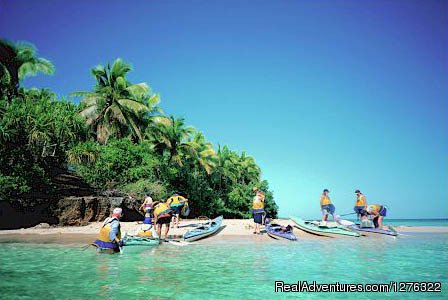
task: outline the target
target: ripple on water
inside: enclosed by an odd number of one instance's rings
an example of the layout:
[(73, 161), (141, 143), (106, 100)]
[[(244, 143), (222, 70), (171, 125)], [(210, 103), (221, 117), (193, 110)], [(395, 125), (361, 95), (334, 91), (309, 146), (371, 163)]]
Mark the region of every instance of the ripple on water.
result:
[[(435, 235), (412, 235), (396, 238), (357, 238), (314, 240), (301, 240), (289, 243), (254, 243), (250, 241), (232, 242), (220, 240), (183, 247), (166, 244), (145, 249), (126, 247), (124, 255), (99, 255), (92, 249), (83, 250), (79, 247), (35, 244), (6, 243), (0, 244), (1, 255), (0, 260), (0, 287), (3, 299), (150, 299), (221, 299), (229, 298), (259, 299), (261, 295), (266, 298), (274, 297), (274, 280), (281, 280), (287, 283), (302, 281), (325, 283), (387, 283), (391, 281), (441, 281), (445, 291), (447, 286), (448, 254), (448, 234)], [(409, 299), (420, 299), (423, 294), (411, 293), (405, 294), (375, 294), (362, 294), (363, 299), (396, 299), (397, 295)], [(343, 299), (358, 298), (360, 294), (331, 294), (331, 299)], [(318, 299), (322, 294), (300, 294), (301, 299)], [(446, 298), (447, 291), (442, 294), (424, 294), (424, 298)], [(297, 294), (275, 294), (281, 298), (297, 297)]]

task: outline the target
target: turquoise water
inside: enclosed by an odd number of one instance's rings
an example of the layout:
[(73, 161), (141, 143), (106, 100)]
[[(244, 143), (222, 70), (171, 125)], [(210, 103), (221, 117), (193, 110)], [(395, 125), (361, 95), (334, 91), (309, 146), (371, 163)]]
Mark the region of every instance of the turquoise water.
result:
[[(142, 250), (127, 247), (122, 255), (97, 254), (92, 247), (84, 250), (78, 245), (0, 243), (0, 283), (1, 299), (229, 299), (261, 299), (284, 298), (319, 299), (325, 296), (331, 299), (448, 299), (448, 233), (434, 234), (407, 234), (397, 238), (387, 237), (300, 240), (296, 242), (277, 241), (264, 236), (241, 240), (222, 240), (214, 238), (191, 245), (180, 247), (166, 243)], [(300, 280), (315, 281), (319, 283), (388, 283), (392, 281), (442, 281), (442, 293), (350, 293), (321, 294), (303, 293), (282, 294), (274, 292), (274, 280), (282, 280), (287, 283), (295, 283)]]

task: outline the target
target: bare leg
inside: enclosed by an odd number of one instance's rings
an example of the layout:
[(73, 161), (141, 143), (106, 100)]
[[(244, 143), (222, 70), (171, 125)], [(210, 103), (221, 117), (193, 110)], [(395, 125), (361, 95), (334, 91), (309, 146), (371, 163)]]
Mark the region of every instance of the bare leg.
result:
[(157, 233), (159, 237), (160, 239), (161, 237), (161, 230), (162, 224), (157, 224)]
[(165, 239), (167, 239), (169, 230), (170, 228), (169, 224), (165, 224)]

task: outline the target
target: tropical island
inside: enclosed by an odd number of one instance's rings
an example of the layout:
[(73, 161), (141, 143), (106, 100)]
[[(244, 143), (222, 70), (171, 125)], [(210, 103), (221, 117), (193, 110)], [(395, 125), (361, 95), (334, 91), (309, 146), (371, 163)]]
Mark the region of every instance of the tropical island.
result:
[(257, 187), (265, 193), (265, 209), (268, 215), (275, 218), (278, 209), (267, 181), (262, 179), (260, 167), (256, 164), (255, 159), (244, 152), (239, 153), (224, 145), (212, 145), (199, 130), (185, 124), (185, 119), (166, 114), (160, 106), (160, 96), (152, 91), (147, 83), (131, 83), (126, 75), (133, 70), (130, 64), (119, 58), (113, 62), (93, 67), (90, 71), (96, 82), (84, 91), (74, 91), (67, 100), (44, 88), (24, 88), (21, 81), (28, 76), (54, 73), (56, 67), (48, 60), (38, 56), (35, 46), (26, 42), (13, 42), (1, 39), (0, 46), (0, 228), (7, 229), (33, 226), (40, 223), (67, 225), (83, 225), (104, 219), (112, 206), (122, 206), (125, 211), (124, 221), (135, 221), (143, 218), (138, 209), (144, 196), (149, 194), (155, 199), (165, 199), (175, 192), (181, 193), (190, 199), (190, 217), (222, 215), (226, 218), (250, 218), (251, 212), (252, 188)]

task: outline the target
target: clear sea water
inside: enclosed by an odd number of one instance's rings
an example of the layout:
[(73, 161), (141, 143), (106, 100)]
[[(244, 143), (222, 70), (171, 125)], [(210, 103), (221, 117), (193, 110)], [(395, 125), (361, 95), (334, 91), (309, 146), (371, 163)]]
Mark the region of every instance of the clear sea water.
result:
[[(139, 250), (127, 246), (121, 255), (97, 254), (93, 248), (82, 249), (80, 244), (65, 245), (1, 242), (0, 247), (0, 299), (279, 299), (288, 298), (311, 299), (395, 299), (448, 299), (448, 233), (410, 233), (396, 238), (386, 236), (353, 238), (300, 240), (296, 242), (277, 241), (264, 236), (229, 240), (214, 238), (183, 247), (172, 245), (168, 243)], [(392, 281), (405, 281), (442, 282), (442, 293), (313, 293), (274, 293), (274, 283), (277, 279), (289, 283), (295, 283), (300, 280), (321, 283), (388, 283)]]

